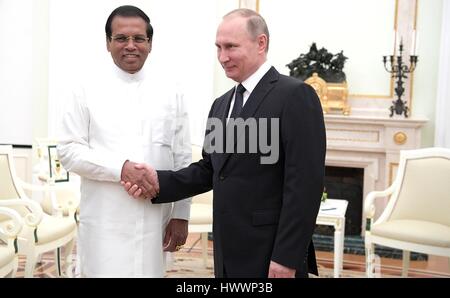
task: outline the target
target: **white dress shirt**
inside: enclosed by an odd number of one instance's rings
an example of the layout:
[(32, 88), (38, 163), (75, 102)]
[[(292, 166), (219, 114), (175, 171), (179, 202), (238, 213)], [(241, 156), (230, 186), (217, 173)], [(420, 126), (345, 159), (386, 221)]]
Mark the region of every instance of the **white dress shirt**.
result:
[[(272, 66), (268, 61), (266, 61), (260, 66), (256, 72), (251, 75), (251, 76), (241, 83), (244, 87), (246, 90), (243, 94), (243, 106), (244, 108), (246, 102), (257, 85), (262, 78), (269, 70)], [(227, 118), (229, 118), (233, 109), (234, 101), (236, 92), (235, 92), (231, 101), (228, 116)], [(237, 86), (236, 84), (235, 89), (236, 91)]]
[(162, 244), (166, 224), (170, 218), (189, 219), (190, 199), (183, 200), (172, 204), (154, 205), (148, 200), (134, 199), (127, 194), (120, 183), (121, 170), (125, 161), (145, 162), (157, 169), (179, 169), (191, 164), (191, 147), (187, 113), (184, 106), (182, 94), (172, 87), (164, 83), (169, 81), (147, 73), (143, 70), (133, 74), (126, 73), (115, 65), (103, 74), (95, 73), (95, 79), (86, 78), (81, 86), (76, 88), (64, 116), (59, 138), (58, 155), (65, 168), (81, 176), (81, 194), (78, 250), (82, 275), (89, 277), (162, 277), (165, 269)]

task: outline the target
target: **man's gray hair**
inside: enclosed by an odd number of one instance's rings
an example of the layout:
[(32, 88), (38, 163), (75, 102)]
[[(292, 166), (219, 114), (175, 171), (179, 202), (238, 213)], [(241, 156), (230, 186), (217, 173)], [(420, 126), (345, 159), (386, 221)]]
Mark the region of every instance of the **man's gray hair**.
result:
[(268, 27), (263, 17), (259, 14), (253, 10), (244, 8), (239, 8), (241, 9), (236, 9), (226, 14), (223, 18), (235, 16), (239, 16), (247, 19), (247, 29), (251, 37), (255, 39), (261, 34), (265, 34), (267, 37), (267, 43), (266, 52), (268, 52), (269, 46), (269, 32)]

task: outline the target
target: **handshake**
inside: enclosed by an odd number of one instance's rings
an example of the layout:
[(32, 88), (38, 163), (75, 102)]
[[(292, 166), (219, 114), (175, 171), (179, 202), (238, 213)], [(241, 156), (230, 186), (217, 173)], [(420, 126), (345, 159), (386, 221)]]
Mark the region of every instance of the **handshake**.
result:
[(155, 169), (146, 164), (132, 162), (127, 160), (124, 164), (122, 168), (121, 177), (121, 183), (124, 188), (130, 196), (137, 198), (152, 198), (156, 197), (159, 193), (159, 183), (157, 173)]

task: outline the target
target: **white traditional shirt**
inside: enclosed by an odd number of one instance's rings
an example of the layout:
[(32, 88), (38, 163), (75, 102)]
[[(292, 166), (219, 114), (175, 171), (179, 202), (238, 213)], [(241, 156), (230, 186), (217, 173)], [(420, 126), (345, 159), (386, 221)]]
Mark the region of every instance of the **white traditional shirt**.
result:
[(179, 169), (191, 164), (191, 147), (187, 113), (184, 106), (182, 94), (173, 87), (166, 87), (163, 79), (147, 74), (143, 70), (131, 75), (115, 66), (105, 74), (95, 74), (97, 79), (89, 79), (74, 91), (63, 118), (58, 148), (58, 155), (65, 168), (81, 176), (81, 194), (79, 231), (77, 248), (81, 267), (81, 275), (89, 277), (163, 277), (165, 266), (162, 245), (166, 224), (170, 218), (189, 219), (190, 199), (183, 200), (172, 204), (154, 205), (149, 200), (135, 199), (128, 195), (120, 184), (121, 169), (125, 161), (144, 162), (157, 169)]

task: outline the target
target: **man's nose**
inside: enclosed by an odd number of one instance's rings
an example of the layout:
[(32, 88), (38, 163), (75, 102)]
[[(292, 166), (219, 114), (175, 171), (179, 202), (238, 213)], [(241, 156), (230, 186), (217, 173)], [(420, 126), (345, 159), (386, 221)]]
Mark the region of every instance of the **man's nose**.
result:
[(126, 45), (126, 49), (131, 50), (135, 49), (136, 47), (134, 40), (131, 38), (129, 38)]
[(218, 59), (220, 63), (224, 63), (228, 61), (229, 61), (229, 57), (225, 51), (220, 51), (218, 54)]

